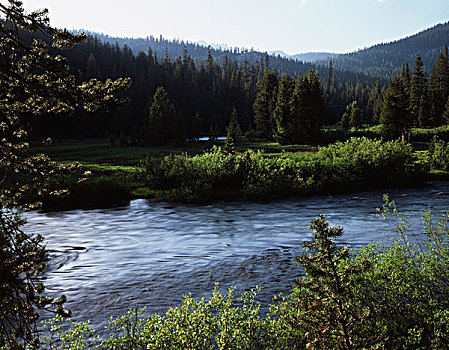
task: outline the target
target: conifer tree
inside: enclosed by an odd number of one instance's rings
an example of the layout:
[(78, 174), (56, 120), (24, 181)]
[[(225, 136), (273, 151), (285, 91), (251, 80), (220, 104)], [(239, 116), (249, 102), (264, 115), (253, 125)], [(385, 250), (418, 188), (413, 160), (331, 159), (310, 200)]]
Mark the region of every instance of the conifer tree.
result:
[(428, 96), (428, 90), (426, 89), (424, 93), (421, 97), (420, 103), (420, 107), (418, 117), (418, 122), (420, 127), (427, 127), (431, 124), (430, 119), (431, 108)]
[(449, 67), (448, 48), (446, 44), (444, 51), (440, 54), (438, 58), (435, 66), (433, 67), (430, 79), (430, 84), (429, 88), (430, 92), (431, 110), (431, 122), (433, 126), (437, 126), (443, 124), (442, 115), (444, 111), (446, 101), (449, 95)]
[(412, 76), (410, 86), (410, 111), (412, 118), (413, 125), (417, 125), (418, 123), (421, 101), (425, 102), (424, 101), (425, 96), (427, 88), (427, 78), (426, 74), (423, 69), (423, 62), (420, 56), (418, 55), (415, 61), (415, 67)]
[(237, 143), (239, 143), (241, 139), (242, 133), (238, 120), (238, 114), (236, 108), (234, 107), (231, 113), (230, 120), (228, 127), (226, 128), (227, 132), (226, 140), (225, 143), (225, 147), (228, 151), (232, 151)]
[(446, 123), (449, 124), (449, 97), (448, 97), (445, 107), (445, 111), (443, 115), (443, 117)]
[(99, 78), (99, 73), (95, 57), (92, 52), (87, 60), (86, 69), (86, 78), (90, 79), (93, 78)]
[(149, 143), (159, 146), (168, 144), (173, 138), (173, 126), (176, 115), (175, 108), (169, 99), (167, 93), (162, 86), (157, 88), (154, 94), (152, 103), (150, 107), (148, 124), (149, 128)]
[(276, 141), (283, 144), (288, 143), (292, 141), (291, 136), (292, 122), (291, 107), (291, 103), (294, 84), (293, 80), (290, 76), (286, 74), (281, 78), (277, 95), (276, 105), (273, 114), (273, 135)]
[(195, 113), (192, 119), (191, 129), (191, 133), (190, 137), (194, 140), (198, 140), (200, 138), (202, 129), (203, 129), (203, 121), (200, 116), (199, 113)]
[(409, 129), (411, 124), (408, 111), (408, 97), (402, 80), (400, 77), (396, 77), (389, 82), (389, 87), (386, 92), (384, 98), (383, 106), (380, 118), (380, 122), (382, 125), (382, 134), (388, 138), (396, 138), (401, 136), (405, 137), (405, 132)]
[(323, 93), (321, 87), (318, 77), (314, 71), (310, 69), (305, 77), (307, 82), (306, 86), (308, 91), (306, 96), (305, 111), (305, 124), (302, 128), (303, 132), (304, 140), (307, 143), (312, 143), (316, 141), (319, 135), (321, 126), (323, 121), (324, 105)]
[(343, 231), (342, 227), (332, 227), (325, 220), (325, 216), (321, 215), (312, 221), (311, 228), (313, 235), (311, 240), (303, 244), (303, 248), (309, 253), (296, 257), (296, 261), (303, 266), (307, 278), (302, 278), (295, 281), (295, 291), (292, 295), (293, 304), (302, 316), (294, 319), (295, 326), (301, 329), (307, 329), (305, 336), (307, 342), (306, 349), (322, 349), (328, 348), (353, 350), (365, 347), (358, 340), (358, 333), (363, 326), (363, 317), (352, 293), (352, 288), (357, 282), (356, 276), (368, 268), (368, 264), (364, 262), (350, 266), (347, 262), (349, 255), (348, 247), (338, 247), (334, 240), (342, 235)]
[(264, 139), (270, 139), (272, 136), (272, 131), (273, 127), (272, 122), (272, 115), (275, 107), (276, 101), (277, 79), (276, 74), (272, 73), (269, 69), (265, 69), (263, 76), (257, 83), (258, 89), (253, 106), (256, 129)]
[(381, 90), (379, 81), (377, 81), (375, 86), (371, 89), (370, 95), (368, 103), (368, 107), (370, 108), (371, 116), (371, 122), (374, 124), (378, 124), (379, 122), (381, 112), (383, 103), (383, 95), (382, 90)]
[[(10, 0), (8, 5), (0, 2), (0, 160), (2, 176), (0, 191), (0, 349), (38, 348), (40, 344), (37, 325), (40, 309), (54, 310), (58, 314), (64, 316), (69, 315), (63, 306), (66, 297), (56, 298), (43, 295), (46, 286), (35, 277), (46, 268), (46, 253), (42, 236), (25, 233), (21, 228), (24, 223), (17, 208), (35, 208), (40, 204), (28, 199), (37, 196), (60, 194), (64, 190), (50, 187), (54, 178), (70, 171), (75, 167), (51, 162), (48, 157), (41, 155), (33, 156), (27, 153), (29, 130), (26, 120), (37, 116), (54, 115), (69, 115), (77, 109), (93, 111), (103, 107), (111, 109), (123, 104), (125, 100), (118, 95), (131, 85), (129, 79), (108, 80), (103, 83), (95, 79), (80, 84), (71, 72), (66, 59), (59, 54), (59, 50), (71, 48), (87, 39), (84, 34), (76, 35), (50, 28), (47, 9), (26, 13), (21, 2)], [(44, 33), (48, 41), (36, 40), (36, 33)], [(57, 55), (49, 55), (50, 46)]]
[(350, 119), (351, 113), (352, 107), (351, 109), (351, 104), (348, 104), (346, 107), (345, 111), (342, 116), (341, 120), (341, 124), (344, 130), (348, 131), (350, 128)]

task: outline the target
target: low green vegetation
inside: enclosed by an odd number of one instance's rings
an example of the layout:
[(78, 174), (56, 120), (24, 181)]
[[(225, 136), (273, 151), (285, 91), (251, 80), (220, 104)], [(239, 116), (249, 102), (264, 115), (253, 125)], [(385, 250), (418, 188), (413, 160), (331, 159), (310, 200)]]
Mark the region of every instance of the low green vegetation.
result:
[(185, 154), (169, 155), (160, 160), (148, 157), (145, 162), (145, 178), (147, 187), (154, 189), (157, 198), (167, 200), (190, 201), (208, 200), (222, 198), (225, 194), (229, 197), (257, 199), (274, 196), (299, 195), (314, 193), (331, 193), (357, 190), (363, 188), (380, 187), (410, 183), (419, 179), (419, 172), (414, 165), (414, 157), (412, 147), (408, 144), (397, 141), (386, 142), (364, 138), (352, 138), (345, 142), (338, 142), (327, 147), (320, 147), (315, 154), (286, 153), (275, 157), (267, 155), (260, 151), (250, 151), (235, 154), (227, 152), (220, 147), (216, 147), (205, 153), (193, 156)]
[(313, 235), (309, 242), (304, 243), (305, 253), (297, 257), (297, 262), (303, 267), (305, 276), (296, 281), (291, 294), (285, 297), (276, 297), (268, 309), (255, 301), (257, 289), (245, 293), (236, 300), (232, 288), (226, 296), (214, 290), (210, 299), (196, 300), (189, 296), (184, 297), (180, 306), (171, 308), (163, 315), (142, 316), (143, 311), (131, 310), (126, 314), (110, 321), (101, 341), (88, 321), (81, 323), (72, 323), (59, 317), (47, 323), (49, 334), (44, 340), (51, 349), (254, 349), (445, 349), (449, 339), (449, 229), (447, 217), (436, 219), (428, 212), (423, 214), (424, 231), (416, 234), (407, 217), (397, 212), (393, 202), (387, 202), (379, 214), (395, 223), (396, 235), (387, 241), (366, 246), (357, 252), (335, 244), (335, 239), (342, 235), (343, 228), (330, 226), (323, 215), (313, 220), (311, 227)]
[(435, 137), (431, 144), (430, 143), (429, 152), (431, 164), (433, 169), (445, 171), (449, 171), (449, 143), (442, 140), (440, 140)]

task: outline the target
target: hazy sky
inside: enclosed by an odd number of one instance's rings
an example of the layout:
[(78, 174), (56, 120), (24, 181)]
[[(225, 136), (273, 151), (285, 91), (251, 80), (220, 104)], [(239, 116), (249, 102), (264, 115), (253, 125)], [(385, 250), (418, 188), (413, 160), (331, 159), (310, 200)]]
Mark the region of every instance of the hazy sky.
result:
[(23, 0), (26, 11), (44, 7), (50, 10), (51, 25), (61, 28), (91, 30), (115, 36), (145, 37), (149, 35), (157, 36), (161, 34), (168, 39), (178, 38), (192, 42), (203, 40), (209, 43), (225, 43), (231, 46), (253, 48), (264, 51), (282, 50), (290, 54), (312, 51), (348, 52), (377, 43), (391, 41), (417, 32), (426, 28), (449, 20), (449, 0), (219, 0), (81, 0)]

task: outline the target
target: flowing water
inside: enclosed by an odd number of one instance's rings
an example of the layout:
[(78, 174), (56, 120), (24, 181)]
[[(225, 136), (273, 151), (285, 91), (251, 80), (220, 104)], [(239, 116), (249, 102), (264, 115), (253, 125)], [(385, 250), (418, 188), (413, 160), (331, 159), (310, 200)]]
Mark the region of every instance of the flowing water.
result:
[(449, 183), (441, 182), (421, 189), (397, 189), (381, 192), (365, 192), (328, 196), (314, 196), (267, 202), (221, 202), (208, 205), (191, 205), (160, 203), (143, 200), (132, 200), (128, 206), (110, 209), (26, 213), (26, 232), (42, 233), (46, 238), (51, 255), (49, 268), (44, 277), (48, 292), (57, 295), (64, 293), (68, 297), (67, 308), (73, 311), (74, 320), (90, 320), (99, 331), (110, 316), (117, 316), (132, 308), (146, 307), (146, 313), (164, 312), (168, 307), (178, 305), (183, 295), (190, 293), (194, 298), (208, 297), (218, 281), (221, 292), (234, 285), (237, 293), (259, 286), (265, 287), (258, 298), (263, 303), (268, 304), (274, 294), (290, 291), (293, 280), (302, 274), (294, 262), (294, 256), (301, 252), (301, 244), (312, 236), (309, 227), (312, 219), (323, 213), (331, 224), (344, 226), (344, 234), (338, 243), (349, 244), (355, 248), (384, 239), (394, 226), (377, 218), (376, 207), (382, 206), (382, 194), (387, 191), (402, 211), (409, 211), (414, 221), (419, 222), (419, 212), (430, 206), (435, 213), (449, 210)]

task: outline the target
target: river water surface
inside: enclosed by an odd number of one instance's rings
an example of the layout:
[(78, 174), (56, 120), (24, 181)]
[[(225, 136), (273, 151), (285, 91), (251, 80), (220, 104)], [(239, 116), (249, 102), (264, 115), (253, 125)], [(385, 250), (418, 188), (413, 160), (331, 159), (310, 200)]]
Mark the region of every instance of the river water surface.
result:
[(80, 210), (53, 212), (32, 212), (24, 214), (28, 221), (24, 231), (43, 234), (52, 255), (49, 268), (44, 277), (48, 292), (57, 295), (64, 293), (69, 299), (65, 306), (72, 311), (74, 320), (90, 320), (99, 331), (110, 316), (117, 316), (132, 308), (146, 307), (146, 313), (163, 312), (169, 307), (178, 305), (182, 295), (191, 293), (194, 298), (208, 297), (218, 281), (221, 292), (236, 284), (238, 293), (259, 286), (265, 287), (259, 296), (260, 302), (268, 304), (274, 294), (290, 291), (293, 280), (302, 274), (294, 262), (294, 256), (301, 253), (301, 244), (312, 236), (309, 227), (312, 219), (323, 213), (331, 224), (344, 226), (344, 234), (339, 243), (348, 244), (355, 248), (384, 239), (394, 226), (377, 218), (376, 207), (382, 206), (382, 194), (387, 191), (402, 211), (409, 211), (414, 221), (419, 222), (419, 212), (430, 206), (435, 213), (449, 210), (449, 183), (441, 182), (421, 189), (399, 189), (328, 196), (314, 196), (267, 202), (221, 202), (208, 205), (187, 205), (150, 202), (146, 200), (134, 200), (127, 206), (112, 209)]

